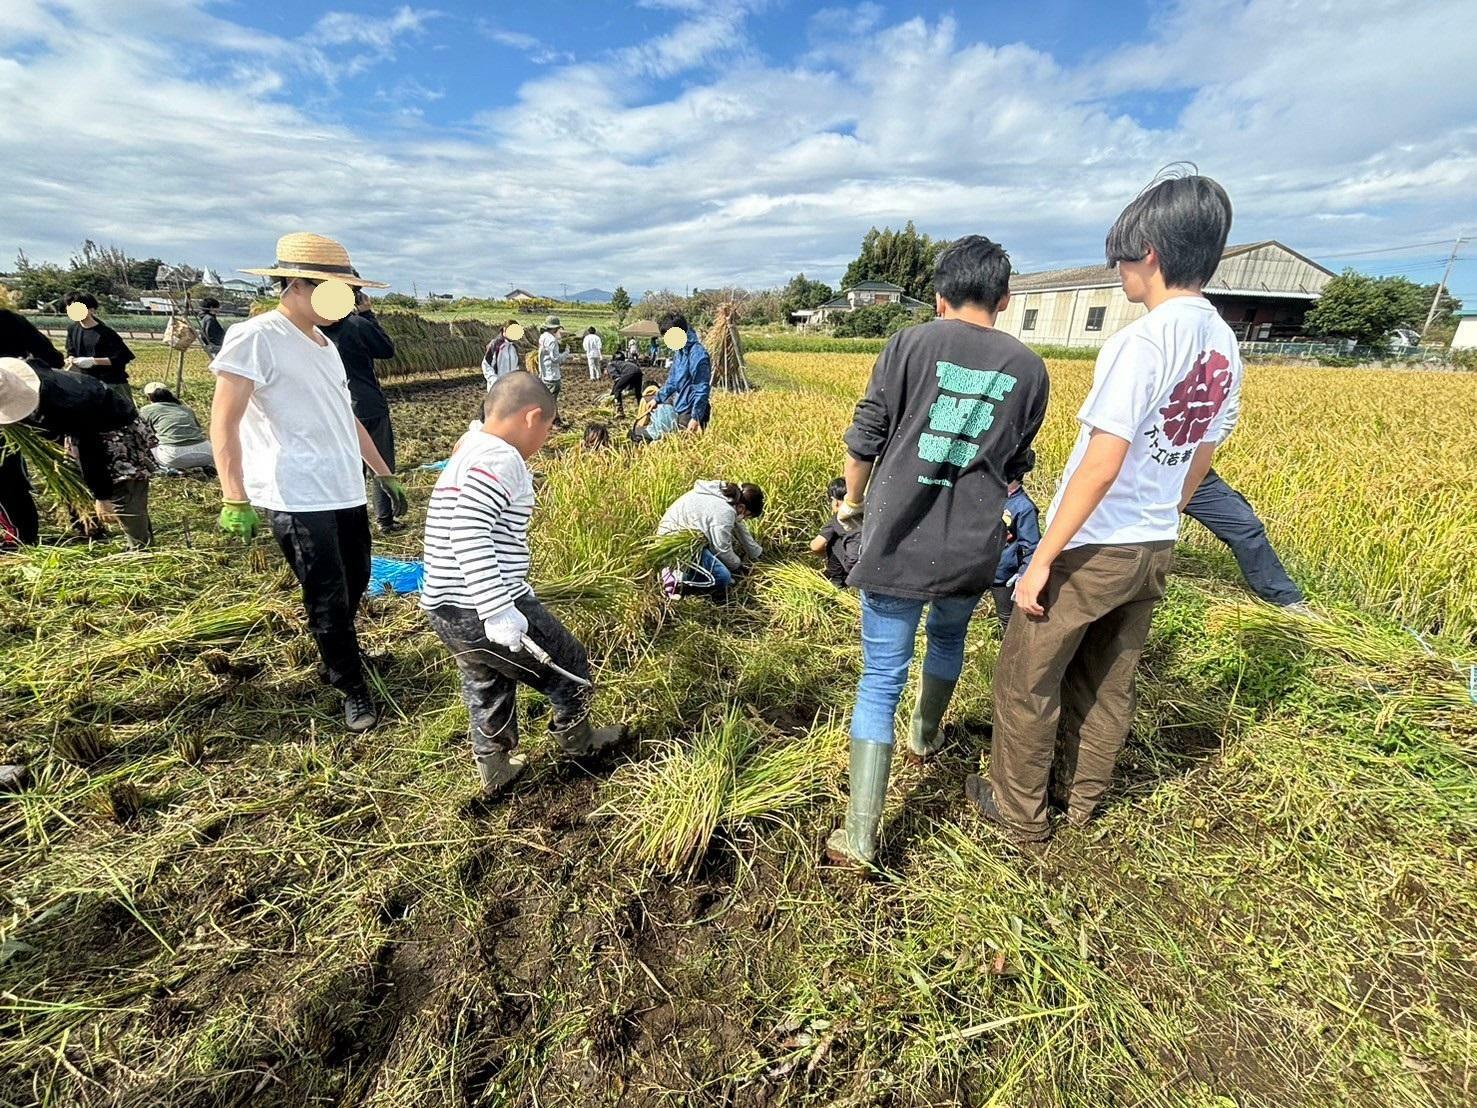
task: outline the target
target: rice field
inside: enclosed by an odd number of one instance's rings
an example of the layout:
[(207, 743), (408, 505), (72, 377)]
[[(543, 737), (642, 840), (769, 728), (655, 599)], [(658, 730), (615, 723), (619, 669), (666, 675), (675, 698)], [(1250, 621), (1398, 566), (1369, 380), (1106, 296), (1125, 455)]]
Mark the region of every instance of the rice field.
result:
[[(1228, 554), (1189, 524), (1144, 662), (1138, 719), (1103, 819), (1032, 856), (1014, 852), (964, 810), (961, 779), (988, 756), (993, 619), (976, 622), (940, 760), (896, 771), (883, 834), (885, 873), (866, 882), (821, 866), (820, 844), (845, 805), (845, 722), (859, 662), (856, 598), (828, 586), (805, 545), (824, 520), (823, 488), (840, 463), (839, 436), (872, 361), (870, 355), (764, 352), (750, 358), (761, 391), (719, 399), (707, 437), (589, 456), (574, 449), (582, 420), (535, 462), (543, 480), (533, 537), (538, 591), (592, 647), (602, 717), (629, 720), (634, 740), (584, 763), (555, 759), (537, 700), (522, 702), (533, 769), (510, 799), (477, 799), (452, 667), (410, 600), (371, 598), (360, 626), (389, 718), (369, 736), (345, 735), (276, 551), (230, 543), (213, 531), (216, 490), (187, 480), (155, 482), (156, 550), (49, 546), (0, 561), (0, 753), (32, 766), (30, 788), (0, 797), (0, 1105), (937, 1105), (1056, 1106), (1465, 1105), (1477, 1085), (1477, 891), (1470, 848), (1477, 825), (1477, 711), (1466, 685), (1477, 656), (1477, 380), (1462, 375), (1253, 367), (1241, 427), (1217, 466), (1262, 511), (1275, 545), (1328, 621), (1301, 621), (1247, 599)], [(649, 538), (667, 502), (707, 475), (761, 483), (771, 504), (756, 530), (767, 556), (727, 608), (664, 601), (652, 575), (663, 554)], [(417, 523), (435, 476), (413, 467), (444, 457), (477, 402), (480, 381), (408, 377), (390, 392)], [(1091, 363), (1052, 360), (1053, 400), (1030, 485), (1044, 506), (1069, 447)], [(203, 410), (209, 383), (192, 353), (185, 399)], [(571, 413), (598, 415), (598, 398), (570, 377)], [(390, 556), (417, 556), (414, 530), (377, 545)], [(151, 349), (134, 376), (155, 376)]]

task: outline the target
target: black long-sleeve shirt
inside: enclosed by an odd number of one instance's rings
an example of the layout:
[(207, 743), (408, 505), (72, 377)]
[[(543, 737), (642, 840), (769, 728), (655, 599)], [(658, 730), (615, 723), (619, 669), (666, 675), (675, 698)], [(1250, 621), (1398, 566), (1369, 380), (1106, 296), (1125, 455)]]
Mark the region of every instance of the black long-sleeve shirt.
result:
[(0, 357), (12, 357), (35, 360), (51, 368), (60, 369), (64, 363), (64, 358), (47, 337), (22, 315), (6, 309), (0, 309)]
[(851, 586), (880, 593), (923, 599), (981, 593), (992, 585), (1004, 538), (1002, 515), (1007, 489), (1006, 474), (1030, 447), (1045, 415), (1049, 383), (1042, 359), (1015, 338), (996, 330), (952, 318), (905, 329), (891, 338), (877, 360), (865, 395), (858, 403), (845, 442), (854, 459), (875, 463), (866, 497), (860, 556), (847, 581)]
[(337, 347), (344, 366), (355, 416), (361, 420), (389, 415), (388, 402), (378, 381), (373, 364), (376, 359), (389, 359), (395, 356), (394, 344), (370, 311), (349, 315), (336, 323), (320, 329)]

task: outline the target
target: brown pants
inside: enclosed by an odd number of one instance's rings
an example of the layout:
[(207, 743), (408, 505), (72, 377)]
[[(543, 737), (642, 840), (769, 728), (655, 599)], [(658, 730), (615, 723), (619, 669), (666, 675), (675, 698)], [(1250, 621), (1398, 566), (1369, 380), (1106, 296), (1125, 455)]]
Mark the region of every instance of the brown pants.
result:
[(1048, 785), (1067, 802), (1070, 819), (1083, 822), (1092, 814), (1107, 789), (1132, 722), (1135, 702), (1135, 669), (1148, 635), (1153, 609), (1164, 593), (1174, 541), (1141, 544), (1080, 546), (1064, 551), (1054, 563), (1044, 598), (1045, 615), (1035, 619), (1017, 610), (1006, 631), (994, 676), (994, 716), (991, 780), (995, 801), (1010, 830), (1022, 839), (1039, 840), (1047, 836)]

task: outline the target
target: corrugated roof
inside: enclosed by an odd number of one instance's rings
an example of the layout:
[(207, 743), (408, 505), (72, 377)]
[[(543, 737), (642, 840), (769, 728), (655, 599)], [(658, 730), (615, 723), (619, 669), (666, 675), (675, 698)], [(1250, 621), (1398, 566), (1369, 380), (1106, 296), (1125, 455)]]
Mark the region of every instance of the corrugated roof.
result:
[[(1107, 287), (1116, 286), (1120, 283), (1116, 269), (1103, 265), (1096, 265), (1012, 275), (1009, 286), (1011, 292), (1047, 289)], [(1275, 240), (1226, 246), (1222, 260), (1268, 246), (1276, 247), (1331, 276), (1331, 271)]]
[(905, 290), (901, 286), (885, 281), (869, 280), (860, 282), (842, 291), (884, 291), (901, 293)]

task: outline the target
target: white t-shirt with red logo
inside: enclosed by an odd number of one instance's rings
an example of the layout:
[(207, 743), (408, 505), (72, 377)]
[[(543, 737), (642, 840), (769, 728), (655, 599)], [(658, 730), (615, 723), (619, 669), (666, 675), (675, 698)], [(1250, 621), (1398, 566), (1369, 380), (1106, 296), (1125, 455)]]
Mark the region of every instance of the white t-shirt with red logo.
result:
[(1101, 502), (1067, 546), (1142, 543), (1177, 539), (1184, 479), (1196, 448), (1203, 441), (1224, 442), (1237, 422), (1243, 370), (1234, 333), (1204, 297), (1173, 297), (1108, 339), (1097, 358), (1092, 389), (1078, 414), (1081, 429), (1048, 514), (1054, 516), (1067, 483), (1082, 460), (1093, 429), (1126, 439), (1130, 444), (1121, 472)]

